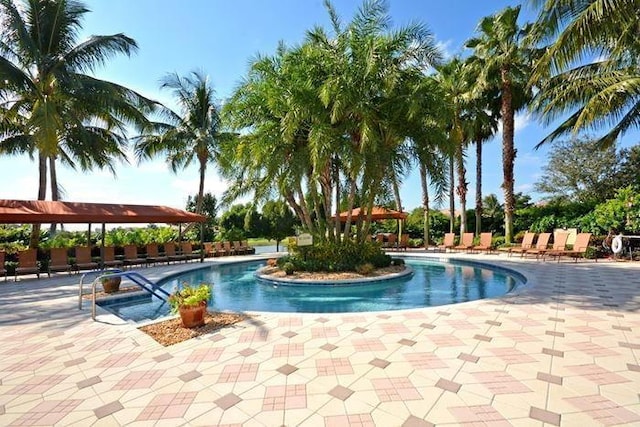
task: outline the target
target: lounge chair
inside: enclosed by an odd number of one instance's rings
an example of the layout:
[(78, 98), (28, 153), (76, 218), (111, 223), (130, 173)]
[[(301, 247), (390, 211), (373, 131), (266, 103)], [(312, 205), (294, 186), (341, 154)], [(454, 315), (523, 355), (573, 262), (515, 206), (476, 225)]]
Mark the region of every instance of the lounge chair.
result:
[(50, 258), (48, 268), (48, 277), (53, 272), (64, 271), (71, 274), (72, 265), (69, 262), (68, 252), (67, 248), (51, 248), (50, 253)]
[(230, 255), (236, 255), (236, 254), (235, 250), (231, 247), (231, 242), (229, 241), (224, 241), (223, 243), (223, 247), (227, 254)]
[(222, 242), (215, 242), (215, 256), (224, 256), (228, 255), (227, 251), (224, 248)]
[(255, 248), (250, 246), (249, 245), (247, 240), (243, 240), (242, 242), (241, 240), (241, 246), (245, 249), (245, 253), (248, 254), (255, 254)]
[(472, 249), (473, 245), (474, 233), (469, 232), (471, 233), (463, 233), (460, 244), (451, 248), (454, 250), (464, 250), (468, 251)]
[(216, 252), (213, 246), (213, 243), (209, 242), (204, 242), (203, 246), (204, 256), (207, 257), (215, 257), (216, 253)]
[(7, 271), (5, 265), (5, 259), (6, 255), (4, 251), (0, 251), (0, 275), (1, 273), (4, 277), (5, 281), (7, 280), (7, 274), (6, 276)]
[(407, 234), (402, 234), (398, 245), (398, 249), (406, 251), (409, 243), (409, 235)]
[(387, 242), (382, 246), (389, 249), (396, 249), (397, 236), (394, 234), (389, 234), (387, 240)]
[(557, 257), (559, 262), (561, 256), (569, 256), (575, 258), (575, 263), (579, 257), (584, 257), (590, 241), (591, 233), (579, 233), (576, 237), (575, 242), (571, 250), (550, 250), (545, 254), (552, 257)]
[(492, 233), (490, 232), (484, 232), (486, 233), (481, 233), (479, 245), (475, 245), (470, 249), (473, 251), (484, 251), (487, 253), (489, 253), (493, 250), (492, 245)]
[(243, 255), (246, 253), (245, 248), (243, 248), (240, 241), (233, 241), (233, 249), (235, 253), (239, 255)]
[(551, 235), (551, 233), (539, 233), (536, 243), (534, 247), (529, 249), (522, 249), (522, 255), (525, 256), (530, 254), (533, 255), (535, 254), (537, 259), (541, 253), (542, 254), (548, 250), (548, 246)]
[(174, 242), (166, 242), (164, 245), (165, 253), (169, 260), (169, 262), (176, 261), (174, 262), (186, 261), (187, 259), (184, 255), (176, 253), (176, 249), (175, 244)]
[(446, 233), (444, 236), (443, 244), (439, 245), (438, 249), (445, 252), (449, 249), (453, 249), (455, 245), (455, 234), (453, 233)]
[(201, 258), (199, 254), (193, 252), (192, 243), (190, 242), (181, 242), (180, 246), (181, 248), (181, 253), (184, 258), (187, 261)]
[(562, 232), (554, 233), (554, 243), (551, 249), (542, 252), (543, 258), (543, 262), (545, 258), (550, 253), (555, 253), (564, 252), (566, 249), (566, 243), (568, 239), (568, 233)]
[(149, 243), (146, 247), (146, 253), (147, 255), (146, 260), (147, 264), (152, 264), (158, 262), (165, 262), (169, 263), (169, 258), (165, 255), (160, 255), (158, 247), (158, 244), (154, 243)]
[(77, 246), (75, 249), (75, 255), (76, 259), (75, 263), (75, 267), (77, 271), (82, 270), (91, 270), (99, 268), (99, 263), (92, 260), (91, 253), (91, 248), (87, 246)]
[(133, 244), (124, 246), (124, 265), (127, 266), (142, 265), (146, 264), (146, 260), (138, 256), (138, 252), (137, 245)]
[(28, 250), (18, 251), (18, 264), (15, 270), (15, 279), (17, 282), (17, 276), (21, 274), (36, 274), (38, 279), (39, 279), (40, 268), (37, 259), (37, 249), (26, 249)]
[(115, 259), (115, 246), (106, 246), (102, 248), (102, 268), (115, 268), (123, 266), (123, 261)]
[(530, 232), (526, 232), (521, 243), (521, 246), (517, 247), (518, 246), (502, 247), (497, 249), (500, 251), (507, 251), (510, 257), (514, 252), (519, 253), (523, 256), (526, 251), (531, 249), (533, 245), (533, 241), (535, 237), (535, 233)]

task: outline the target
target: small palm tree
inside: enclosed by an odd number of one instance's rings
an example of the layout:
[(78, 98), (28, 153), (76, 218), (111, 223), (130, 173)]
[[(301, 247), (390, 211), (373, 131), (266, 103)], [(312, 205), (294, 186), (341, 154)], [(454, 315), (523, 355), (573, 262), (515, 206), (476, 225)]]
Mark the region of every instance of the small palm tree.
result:
[(213, 89), (206, 75), (197, 71), (192, 71), (188, 76), (182, 77), (175, 73), (171, 73), (162, 78), (161, 89), (171, 90), (181, 111), (177, 113), (169, 109), (164, 110), (165, 122), (155, 122), (145, 129), (142, 134), (136, 137), (135, 152), (138, 160), (149, 159), (163, 154), (174, 173), (189, 166), (196, 160), (199, 168), (199, 184), (195, 212), (201, 214), (203, 205), (205, 176), (208, 163), (217, 161), (221, 142), (231, 139), (233, 134), (222, 132), (219, 108), (216, 104)]

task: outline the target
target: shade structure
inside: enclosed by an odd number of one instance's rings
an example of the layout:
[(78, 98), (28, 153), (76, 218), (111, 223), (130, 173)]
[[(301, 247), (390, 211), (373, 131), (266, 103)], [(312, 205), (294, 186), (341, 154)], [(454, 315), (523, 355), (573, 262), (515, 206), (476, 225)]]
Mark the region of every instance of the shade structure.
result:
[[(379, 206), (373, 206), (371, 214), (371, 221), (377, 221), (389, 219), (406, 219), (408, 215), (407, 213), (394, 210)], [(361, 216), (363, 220), (367, 218), (367, 213), (365, 209), (359, 208), (354, 208), (352, 211), (352, 221), (356, 220)], [(339, 217), (341, 222), (346, 222), (349, 211), (341, 212)]]
[(178, 223), (205, 222), (208, 218), (205, 216), (165, 206), (135, 205), (123, 204), (83, 203), (60, 201), (36, 201), (14, 200), (0, 200), (0, 224), (29, 224), (62, 223), (68, 224), (77, 223), (162, 223), (173, 224)]

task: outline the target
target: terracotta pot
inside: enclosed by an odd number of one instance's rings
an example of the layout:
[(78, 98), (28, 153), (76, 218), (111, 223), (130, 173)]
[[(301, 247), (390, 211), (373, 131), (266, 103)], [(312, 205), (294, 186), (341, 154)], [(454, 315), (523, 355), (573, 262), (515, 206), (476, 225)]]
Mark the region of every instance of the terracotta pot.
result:
[(119, 291), (119, 289), (121, 282), (121, 278), (122, 277), (119, 276), (115, 277), (105, 278), (101, 279), (103, 287), (104, 292), (107, 293), (114, 293)]
[(206, 302), (202, 302), (199, 306), (181, 306), (179, 309), (180, 316), (184, 327), (188, 328), (192, 328), (205, 325), (205, 317), (207, 305)]

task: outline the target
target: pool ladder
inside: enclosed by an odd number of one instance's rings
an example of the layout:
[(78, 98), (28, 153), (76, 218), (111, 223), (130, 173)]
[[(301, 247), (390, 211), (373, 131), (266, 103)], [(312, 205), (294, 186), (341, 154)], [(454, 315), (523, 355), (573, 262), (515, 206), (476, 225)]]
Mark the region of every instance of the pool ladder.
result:
[[(123, 277), (128, 279), (145, 291), (165, 302), (166, 302), (170, 294), (165, 290), (139, 273), (132, 271), (123, 271), (119, 269), (107, 269), (100, 272), (100, 274), (92, 281), (92, 296), (91, 317), (95, 322), (96, 314), (96, 286), (103, 277)], [(83, 284), (86, 276), (94, 273), (86, 273), (80, 278), (79, 289), (78, 309), (82, 310)]]

